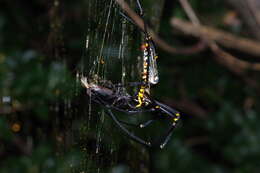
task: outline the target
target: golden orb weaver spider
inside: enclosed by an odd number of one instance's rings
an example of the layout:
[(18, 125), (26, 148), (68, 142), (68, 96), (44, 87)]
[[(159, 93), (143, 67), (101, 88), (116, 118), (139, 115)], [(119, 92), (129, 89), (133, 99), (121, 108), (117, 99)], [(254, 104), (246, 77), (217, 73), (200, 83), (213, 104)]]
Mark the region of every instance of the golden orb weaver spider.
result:
[[(123, 132), (125, 133), (133, 140), (148, 147), (156, 147), (159, 145), (160, 148), (162, 148), (167, 144), (180, 117), (180, 113), (174, 109), (162, 103), (147, 96), (145, 98), (146, 105), (141, 107), (136, 107), (137, 102), (136, 98), (128, 94), (123, 86), (119, 84), (115, 85), (108, 81), (101, 81), (97, 85), (97, 81), (93, 82), (89, 79), (85, 77), (82, 77), (81, 80), (82, 85), (87, 89), (87, 95), (96, 103), (105, 107), (106, 114), (110, 116)], [(160, 119), (164, 116), (164, 119), (166, 114), (166, 118), (170, 119), (171, 124), (169, 128), (166, 133), (161, 136), (161, 140), (153, 142), (145, 140), (131, 133), (123, 124), (134, 126), (140, 128), (144, 128), (151, 124), (155, 121)], [(154, 119), (151, 119), (138, 125), (125, 122), (118, 119), (111, 110), (113, 109), (117, 111), (126, 113), (130, 115), (140, 113), (144, 113), (146, 112), (154, 114)], [(133, 86), (138, 83), (128, 83)]]
[[(144, 22), (144, 27), (145, 43), (141, 46), (143, 53), (143, 61), (142, 78), (142, 82), (131, 82), (126, 85), (133, 86), (138, 86), (140, 87), (137, 94), (135, 96), (131, 96), (126, 90), (125, 86), (118, 84), (114, 84), (109, 81), (105, 80), (100, 80), (98, 76), (94, 76), (94, 79), (89, 78), (85, 77), (81, 77), (81, 84), (85, 87), (87, 91), (87, 95), (96, 103), (105, 107), (105, 113), (110, 116), (120, 129), (133, 140), (145, 146), (150, 147), (158, 147), (163, 148), (168, 142), (180, 118), (180, 113), (176, 110), (156, 100), (151, 98), (150, 93), (150, 86), (157, 84), (159, 80), (157, 66), (156, 61), (157, 57), (154, 44), (152, 40), (147, 31), (147, 27), (145, 22), (143, 18), (143, 10), (139, 1), (137, 0), (137, 4), (139, 9), (140, 15)], [(157, 120), (160, 120), (162, 117), (170, 119), (170, 126), (164, 134), (160, 136), (160, 139), (156, 141), (151, 141), (145, 140), (134, 134), (129, 131), (124, 125), (128, 125), (133, 126), (140, 128), (144, 128), (148, 126)], [(146, 113), (145, 112), (155, 115), (149, 120), (140, 124), (133, 124), (119, 120), (114, 114), (111, 110), (114, 110), (128, 114)], [(128, 17), (125, 14), (121, 13), (127, 20), (134, 24), (134, 22)]]

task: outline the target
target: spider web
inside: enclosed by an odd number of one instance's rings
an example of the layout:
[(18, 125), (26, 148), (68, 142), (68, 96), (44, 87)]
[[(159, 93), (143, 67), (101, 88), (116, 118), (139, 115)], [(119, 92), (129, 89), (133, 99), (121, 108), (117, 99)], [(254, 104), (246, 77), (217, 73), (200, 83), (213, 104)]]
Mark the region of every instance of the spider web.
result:
[[(94, 79), (96, 75), (101, 79), (123, 84), (139, 79), (140, 72), (138, 66), (140, 66), (140, 53), (139, 48), (141, 35), (139, 30), (125, 19), (120, 13), (121, 9), (119, 8), (114, 0), (88, 0), (87, 5), (87, 21), (85, 49), (81, 62), (79, 65), (77, 76), (78, 78), (83, 75)], [(87, 136), (87, 141), (89, 141), (89, 137), (94, 135), (94, 139), (88, 147), (81, 147), (85, 150), (92, 150), (87, 152), (86, 157), (90, 158), (96, 162), (90, 165), (89, 160), (82, 163), (82, 170), (94, 172), (102, 172), (103, 166), (109, 164), (113, 167), (117, 161), (118, 156), (116, 152), (120, 143), (119, 136), (122, 136), (122, 134), (109, 117), (105, 115), (104, 111), (98, 107), (92, 105), (91, 98), (87, 99), (88, 107), (86, 107), (86, 123), (87, 131), (85, 135)], [(136, 92), (136, 88), (127, 89), (132, 93)]]
[[(127, 86), (128, 83), (142, 81), (140, 76), (142, 69), (143, 60), (141, 57), (140, 45), (143, 41), (144, 36), (140, 29), (135, 26), (120, 14), (121, 9), (117, 5), (114, 0), (88, 0), (88, 13), (86, 33), (86, 38), (84, 55), (80, 64), (78, 74), (78, 78), (82, 75), (94, 80), (98, 76), (100, 80), (110, 81), (114, 84), (122, 84), (128, 94), (133, 95), (137, 93), (137, 87)], [(89, 106), (85, 106), (86, 124), (85, 142), (82, 143), (83, 149), (87, 151), (86, 157), (94, 161), (92, 165), (87, 161), (82, 163), (86, 170), (93, 172), (102, 172), (105, 164), (111, 167), (117, 166), (120, 161), (121, 153), (116, 152), (124, 146), (123, 150), (130, 147), (129, 143), (139, 147), (139, 151), (137, 150), (130, 152), (131, 160), (147, 160), (139, 153), (144, 149), (140, 145), (125, 137), (122, 137), (124, 134), (104, 112), (101, 106), (96, 105), (91, 102), (91, 97), (90, 99), (84, 91), (84, 95)], [(132, 134), (146, 141), (157, 142), (163, 135), (170, 125), (166, 118), (162, 117), (162, 120), (153, 122), (151, 126), (140, 129), (135, 127), (125, 126)], [(130, 124), (139, 124), (155, 118), (150, 112), (143, 113), (131, 115), (118, 111), (112, 110), (117, 118)], [(132, 8), (135, 9), (136, 5), (136, 1), (132, 1)], [(132, 157), (135, 153), (138, 157), (134, 159)], [(87, 148), (85, 143), (88, 143)]]
[(107, 1), (103, 0), (95, 1), (91, 0), (89, 3), (96, 7), (89, 10), (89, 12), (94, 11), (89, 14), (90, 18), (88, 21), (88, 29), (86, 37), (86, 50), (85, 55), (83, 59), (83, 65), (81, 69), (83, 74), (86, 74), (91, 77), (98, 75), (102, 79), (108, 79), (118, 83), (124, 83), (131, 78), (137, 77), (138, 73), (134, 73), (136, 68), (137, 59), (132, 57), (134, 57), (132, 49), (137, 49), (138, 44), (134, 43), (134, 39), (131, 34), (133, 33), (134, 27), (130, 25), (120, 14), (120, 9), (117, 5), (114, 0), (109, 0)]

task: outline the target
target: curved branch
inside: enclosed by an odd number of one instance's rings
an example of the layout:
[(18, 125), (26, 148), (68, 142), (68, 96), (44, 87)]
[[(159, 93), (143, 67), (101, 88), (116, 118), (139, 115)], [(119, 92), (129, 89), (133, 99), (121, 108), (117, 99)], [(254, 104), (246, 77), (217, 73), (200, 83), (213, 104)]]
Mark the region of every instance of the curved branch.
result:
[(194, 26), (194, 24), (190, 22), (186, 21), (176, 18), (172, 18), (171, 21), (171, 25), (175, 28), (181, 31), (187, 35), (187, 34), (196, 37), (200, 38), (202, 36), (213, 41), (214, 41), (227, 48), (230, 48), (238, 50), (254, 56), (260, 56), (260, 42), (245, 38), (233, 35), (233, 34), (223, 31), (210, 27), (202, 25), (198, 26)]
[[(192, 54), (197, 53), (205, 49), (206, 47), (206, 43), (205, 45), (204, 41), (200, 41), (196, 44), (190, 47), (184, 48), (177, 48), (170, 45), (158, 36), (151, 28), (147, 28), (149, 33), (156, 44), (159, 47), (163, 50), (169, 53), (178, 54)], [(140, 16), (135, 13), (124, 0), (115, 0), (125, 13), (134, 21), (137, 26), (143, 30), (144, 30), (144, 25), (143, 21)]]
[[(237, 59), (237, 58), (221, 49), (216, 43), (214, 39), (205, 34), (205, 33), (210, 30), (205, 29), (203, 30), (199, 20), (192, 8), (187, 0), (179, 0), (183, 8), (192, 22), (194, 26), (193, 30), (194, 29), (199, 29), (197, 33), (199, 37), (207, 42), (207, 43), (210, 48), (217, 56), (221, 58), (222, 59), (217, 59), (217, 61), (224, 65), (232, 71), (239, 75), (243, 74), (248, 70), (254, 70), (259, 71), (260, 69), (260, 63), (251, 63), (241, 60)], [(171, 20), (172, 24), (176, 24), (176, 19)], [(260, 47), (258, 44), (258, 51)], [(238, 43), (234, 43), (232, 44), (236, 44)], [(251, 47), (247, 47), (248, 49)], [(183, 28), (187, 29), (184, 27), (183, 27)]]
[(260, 63), (251, 63), (241, 60), (240, 60), (228, 53), (224, 51), (215, 44), (211, 44), (210, 47), (213, 52), (219, 57), (221, 58), (219, 59), (217, 59), (217, 61), (231, 69), (233, 69), (233, 71), (235, 71), (239, 74), (241, 74), (245, 72), (247, 70), (251, 70), (260, 71)]

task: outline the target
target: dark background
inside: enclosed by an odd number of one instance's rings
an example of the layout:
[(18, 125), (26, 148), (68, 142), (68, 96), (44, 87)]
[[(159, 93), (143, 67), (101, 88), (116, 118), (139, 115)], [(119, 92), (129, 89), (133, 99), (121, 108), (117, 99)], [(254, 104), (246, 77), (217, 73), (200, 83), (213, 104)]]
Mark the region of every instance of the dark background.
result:
[[(234, 55), (235, 60), (230, 63), (230, 57), (212, 50), (209, 43), (204, 43), (204, 49), (189, 52), (167, 51), (159, 45), (157, 46), (160, 83), (152, 89), (152, 96), (182, 112), (181, 122), (175, 131), (170, 142), (163, 150), (147, 149), (132, 141), (121, 132), (104, 112), (100, 106), (90, 103), (83, 88), (79, 82), (79, 74), (87, 75), (100, 56), (104, 63), (100, 68), (99, 75), (106, 79), (116, 82), (138, 81), (139, 69), (137, 57), (141, 55), (140, 47), (143, 36), (138, 27), (125, 20), (119, 13), (120, 8), (115, 1), (105, 0), (85, 0), (71, 1), (49, 0), (20, 1), (2, 0), (0, 4), (0, 172), (28, 172), (32, 173), (43, 172), (109, 172), (113, 173), (148, 172), (215, 172), (256, 173), (260, 171), (259, 162), (260, 157), (259, 92), (258, 68), (253, 68), (259, 61), (259, 54), (235, 48), (245, 36), (258, 46), (260, 21), (256, 16), (259, 15), (259, 2), (246, 0), (236, 1), (211, 0), (207, 1), (191, 0), (191, 5), (203, 25), (233, 34), (238, 39), (229, 47), (217, 41), (218, 46), (226, 53)], [(142, 0), (142, 4), (145, 12), (145, 18), (149, 26), (167, 43), (178, 50), (198, 44), (203, 37), (191, 35), (171, 26), (170, 20), (174, 17), (185, 21), (189, 20), (178, 0)], [(148, 137), (155, 134), (163, 126), (156, 126), (143, 133)], [(135, 1), (131, 0), (130, 6), (137, 11)], [(119, 117), (128, 120), (126, 115), (118, 113)], [(220, 36), (219, 40), (226, 40), (225, 34)], [(244, 67), (240, 62), (251, 63)], [(122, 72), (126, 72), (126, 77), (122, 78)], [(86, 40), (89, 41), (86, 49)]]

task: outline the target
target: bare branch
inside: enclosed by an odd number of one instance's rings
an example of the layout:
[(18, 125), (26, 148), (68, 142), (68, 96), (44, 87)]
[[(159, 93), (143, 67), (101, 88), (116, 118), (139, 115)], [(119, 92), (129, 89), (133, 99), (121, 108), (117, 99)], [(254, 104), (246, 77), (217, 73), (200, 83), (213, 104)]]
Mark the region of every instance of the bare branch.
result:
[[(209, 35), (208, 33), (209, 33), (209, 28), (202, 27), (198, 18), (187, 0), (179, 0), (194, 26), (193, 29), (196, 30), (197, 28), (197, 36), (204, 40), (208, 43), (208, 45), (215, 54), (222, 59), (217, 59), (217, 61), (221, 64), (225, 66), (235, 73), (240, 75), (245, 73), (248, 69), (260, 71), (260, 64), (256, 63), (251, 63), (241, 60), (237, 59), (237, 58), (221, 49), (216, 43), (215, 41), (217, 40), (221, 41), (220, 40), (219, 36), (221, 32), (216, 32), (216, 31), (212, 29), (210, 30), (212, 34), (212, 30), (215, 32), (214, 37), (209, 37), (213, 34)], [(234, 41), (234, 37), (229, 34), (225, 34), (225, 37), (221, 37), (224, 41), (220, 43), (225, 44), (226, 44), (231, 37)], [(171, 22), (173, 25), (177, 23), (181, 24), (180, 23), (181, 20), (179, 20), (173, 19)], [(243, 45), (246, 45), (248, 44), (249, 40), (246, 40), (246, 44), (245, 43), (245, 38), (243, 42), (242, 40)], [(183, 31), (184, 29), (186, 30), (187, 25), (182, 27)], [(232, 42), (232, 44), (237, 45), (237, 42)], [(257, 48), (259, 51), (260, 45), (257, 45)], [(248, 46), (247, 48), (248, 50), (252, 47)], [(189, 29), (189, 32), (192, 33), (191, 29)], [(240, 49), (243, 49), (241, 45)], [(223, 31), (222, 34), (223, 36)], [(229, 39), (226, 38), (228, 37)]]
[(191, 7), (187, 0), (179, 0), (179, 1), (183, 8), (185, 12), (193, 24), (193, 25), (198, 26), (200, 25), (200, 22), (198, 18)]
[[(170, 45), (158, 36), (151, 28), (147, 28), (149, 33), (156, 44), (159, 47), (163, 50), (170, 53), (177, 54), (193, 54), (201, 51), (205, 49), (206, 46), (204, 42), (202, 41), (200, 41), (196, 44), (190, 47), (184, 48), (177, 48)], [(115, 0), (125, 13), (134, 21), (137, 26), (143, 30), (144, 30), (144, 26), (143, 21), (140, 16), (135, 13), (124, 0)]]
[(211, 44), (210, 47), (213, 52), (220, 58), (216, 59), (219, 63), (227, 67), (238, 74), (242, 74), (247, 70), (251, 69), (252, 70), (260, 71), (260, 63), (249, 63), (245, 61), (237, 59), (237, 58), (219, 48), (216, 44)]
[(208, 39), (211, 40), (215, 41), (225, 47), (234, 49), (256, 56), (260, 56), (260, 42), (251, 40), (246, 38), (236, 36), (227, 32), (221, 31), (217, 29), (206, 26), (195, 26), (190, 22), (185, 21), (177, 18), (172, 18), (171, 23), (173, 27), (185, 33), (199, 38), (202, 35)]

